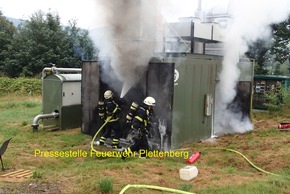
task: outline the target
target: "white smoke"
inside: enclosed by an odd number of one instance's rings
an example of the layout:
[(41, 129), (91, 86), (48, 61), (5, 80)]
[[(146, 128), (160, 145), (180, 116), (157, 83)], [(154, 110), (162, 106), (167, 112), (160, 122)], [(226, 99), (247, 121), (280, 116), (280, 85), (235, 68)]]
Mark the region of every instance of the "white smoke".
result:
[[(110, 62), (103, 65), (106, 76), (102, 77), (105, 78), (111, 75), (115, 76), (118, 80), (124, 83), (124, 87), (121, 95), (123, 95), (139, 80), (146, 70), (146, 68), (150, 59), (153, 55), (156, 44), (156, 9), (154, 9), (154, 0), (97, 0), (97, 6), (99, 14), (103, 21), (104, 27), (100, 29), (97, 42), (97, 46), (100, 50), (99, 56), (102, 60), (102, 56), (109, 57)], [(115, 83), (108, 83), (114, 88)], [(108, 80), (102, 80), (106, 82)]]
[(178, 21), (180, 17), (185, 17), (192, 16), (197, 7), (198, 1), (188, 0), (158, 0), (158, 5), (160, 12), (167, 22), (174, 22)]
[(270, 39), (271, 35), (270, 25), (274, 23), (278, 23), (287, 19), (290, 13), (290, 0), (281, 0), (277, 1), (271, 0), (232, 0), (230, 3), (230, 12), (233, 17), (233, 21), (225, 38), (224, 54), (224, 58), (222, 70), (219, 76), (220, 81), (217, 87), (216, 105), (215, 124), (215, 134), (231, 133), (234, 132), (242, 133), (253, 129), (253, 126), (250, 120), (242, 117), (241, 113), (230, 111), (227, 107), (233, 100), (236, 94), (236, 84), (239, 78), (240, 72), (237, 66), (239, 60), (239, 56), (243, 55), (247, 50), (250, 44), (259, 39)]

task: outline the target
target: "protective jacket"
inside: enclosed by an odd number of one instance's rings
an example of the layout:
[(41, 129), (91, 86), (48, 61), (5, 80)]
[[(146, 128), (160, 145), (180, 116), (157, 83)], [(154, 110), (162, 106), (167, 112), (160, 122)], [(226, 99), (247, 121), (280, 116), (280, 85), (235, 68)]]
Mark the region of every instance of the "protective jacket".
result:
[(99, 115), (101, 118), (106, 120), (107, 119), (110, 117), (110, 120), (107, 122), (113, 122), (118, 120), (119, 118), (118, 113), (119, 113), (121, 109), (117, 103), (112, 99), (114, 98), (109, 98), (111, 99), (106, 99), (103, 101), (99, 101)]
[(136, 132), (136, 129), (140, 135), (148, 134), (149, 126), (148, 126), (150, 115), (150, 113), (148, 109), (148, 105), (144, 104), (142, 106), (138, 106), (138, 104), (133, 102), (130, 108), (129, 112), (126, 117), (127, 121), (127, 122), (131, 124), (131, 128), (133, 132)]
[[(134, 152), (142, 150), (149, 150), (148, 137), (147, 139), (148, 129), (148, 125), (150, 113), (148, 109), (148, 105), (144, 104), (141, 106), (131, 106), (130, 110), (127, 116), (126, 115), (127, 120), (131, 125), (131, 132), (134, 143), (124, 151), (126, 153), (127, 157), (131, 155)], [(132, 103), (132, 105), (136, 105), (136, 103)], [(143, 157), (145, 156), (140, 156)]]
[(138, 130), (143, 134), (147, 134), (148, 132), (148, 126), (149, 114), (149, 110), (146, 109), (146, 105), (144, 106), (140, 106), (137, 110), (133, 119), (132, 122), (131, 128), (137, 130)]
[(107, 121), (107, 123), (105, 127), (105, 131), (103, 135), (101, 136), (100, 141), (100, 145), (104, 145), (107, 139), (107, 138), (111, 136), (112, 131), (114, 131), (114, 135), (112, 141), (112, 147), (115, 148), (119, 148), (119, 140), (122, 135), (122, 130), (121, 132), (119, 121), (118, 122), (119, 118), (118, 112), (119, 113), (121, 109), (117, 103), (115, 102), (113, 98), (109, 98), (99, 102), (99, 115), (103, 120)]

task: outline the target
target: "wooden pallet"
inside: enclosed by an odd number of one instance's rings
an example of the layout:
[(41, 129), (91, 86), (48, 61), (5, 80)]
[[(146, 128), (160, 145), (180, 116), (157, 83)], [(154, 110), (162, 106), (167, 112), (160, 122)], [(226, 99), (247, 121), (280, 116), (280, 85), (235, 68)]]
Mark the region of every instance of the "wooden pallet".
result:
[(31, 170), (27, 170), (22, 169), (12, 172), (6, 174), (0, 175), (0, 181), (11, 182), (21, 182), (27, 179), (28, 178), (30, 178), (33, 174)]

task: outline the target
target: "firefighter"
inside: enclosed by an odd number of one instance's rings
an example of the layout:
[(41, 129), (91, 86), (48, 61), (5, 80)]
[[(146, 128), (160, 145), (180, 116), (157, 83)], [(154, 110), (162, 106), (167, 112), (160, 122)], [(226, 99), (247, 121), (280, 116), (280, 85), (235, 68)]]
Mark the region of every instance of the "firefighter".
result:
[(113, 92), (111, 90), (107, 90), (104, 94), (104, 101), (100, 101), (99, 104), (99, 115), (101, 119), (101, 120), (105, 121), (109, 120), (108, 121), (105, 127), (105, 131), (103, 135), (101, 137), (99, 141), (99, 145), (104, 145), (106, 142), (107, 138), (111, 136), (113, 130), (114, 134), (112, 141), (112, 148), (116, 149), (121, 148), (119, 145), (119, 140), (122, 135), (122, 132), (120, 128), (119, 118), (118, 113), (120, 112), (121, 108), (120, 108), (118, 103), (114, 100), (113, 96)]
[[(150, 124), (150, 116), (153, 112), (153, 108), (155, 105), (155, 100), (154, 98), (149, 96), (145, 98), (142, 105), (140, 106), (139, 107), (137, 103), (133, 102), (131, 106), (128, 115), (126, 116), (127, 122), (125, 123), (130, 124), (131, 128), (131, 132), (134, 143), (128, 148), (124, 150), (123, 154), (123, 158), (127, 157), (138, 151), (143, 150), (149, 150), (149, 147), (147, 135), (149, 134)], [(141, 156), (139, 157), (143, 157), (145, 156)]]

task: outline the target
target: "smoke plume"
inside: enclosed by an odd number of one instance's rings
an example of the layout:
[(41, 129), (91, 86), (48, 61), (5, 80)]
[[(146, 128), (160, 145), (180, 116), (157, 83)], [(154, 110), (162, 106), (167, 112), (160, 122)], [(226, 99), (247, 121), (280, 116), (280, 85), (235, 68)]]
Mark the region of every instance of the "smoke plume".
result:
[[(121, 91), (121, 97), (137, 82), (145, 71), (149, 61), (153, 55), (156, 44), (155, 38), (156, 34), (156, 11), (153, 6), (155, 1), (147, 0), (97, 0), (97, 7), (99, 14), (102, 18), (103, 28), (100, 28), (99, 34), (97, 42), (97, 46), (100, 50), (99, 56), (102, 61), (102, 56), (109, 57), (110, 61), (102, 66), (105, 74), (102, 79), (106, 82), (109, 80), (117, 80), (112, 78), (116, 77), (119, 81), (123, 82), (123, 91)], [(113, 87), (117, 84), (111, 83), (107, 83)], [(106, 80), (108, 76), (112, 76), (110, 79)]]
[(290, 12), (290, 0), (284, 0), (275, 1), (271, 0), (232, 0), (230, 3), (230, 13), (233, 17), (233, 21), (225, 37), (224, 58), (222, 70), (219, 76), (220, 80), (219, 84), (217, 86), (215, 122), (215, 134), (219, 134), (237, 132), (242, 133), (253, 129), (253, 126), (249, 118), (243, 118), (241, 114), (237, 111), (233, 112), (227, 107), (233, 100), (236, 94), (235, 88), (239, 78), (240, 72), (237, 66), (239, 60), (239, 56), (243, 55), (247, 50), (250, 44), (259, 39), (269, 39), (271, 36), (271, 32), (270, 25), (274, 23), (278, 23), (286, 20)]

